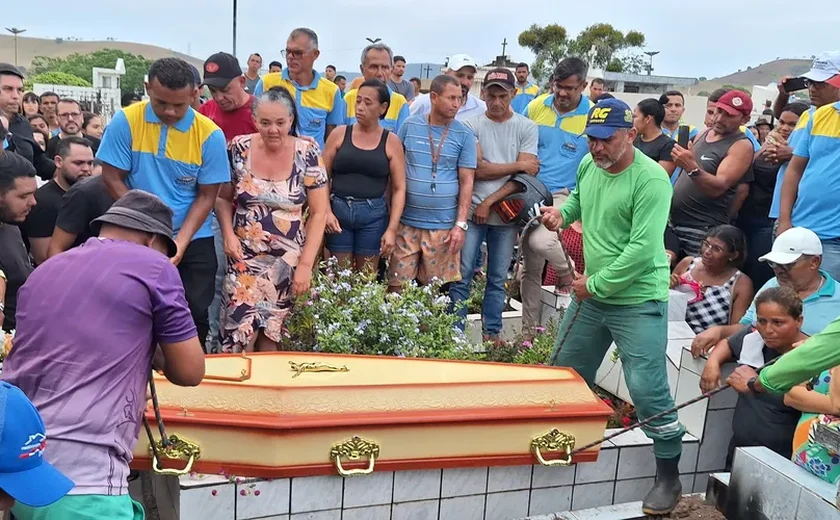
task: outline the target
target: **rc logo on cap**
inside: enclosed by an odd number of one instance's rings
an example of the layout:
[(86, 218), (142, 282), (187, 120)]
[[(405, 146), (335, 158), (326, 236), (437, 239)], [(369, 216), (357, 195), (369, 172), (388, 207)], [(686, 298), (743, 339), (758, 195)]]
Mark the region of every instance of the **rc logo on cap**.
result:
[(205, 71), (211, 73), (215, 73), (219, 71), (219, 65), (213, 62), (208, 62), (205, 66)]
[(595, 107), (592, 112), (591, 116), (589, 120), (589, 124), (601, 124), (605, 122), (612, 110), (611, 106), (606, 108), (600, 107)]
[(633, 119), (633, 115), (631, 110), (625, 110), (625, 116), (624, 118), (626, 123), (632, 123)]
[(732, 105), (736, 107), (739, 107), (743, 105), (743, 100), (741, 97), (737, 97), (737, 96), (732, 99)]
[(21, 459), (25, 459), (37, 456), (42, 458), (43, 452), (46, 446), (46, 436), (40, 432), (35, 434), (29, 435), (29, 439), (27, 441), (20, 449), (22, 453), (19, 457)]

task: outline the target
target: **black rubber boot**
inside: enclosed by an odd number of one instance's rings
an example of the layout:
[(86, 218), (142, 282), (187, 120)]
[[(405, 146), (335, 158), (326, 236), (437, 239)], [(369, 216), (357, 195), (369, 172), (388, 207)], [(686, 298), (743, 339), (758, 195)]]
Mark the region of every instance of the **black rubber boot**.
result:
[(642, 508), (644, 513), (648, 515), (666, 515), (671, 513), (676, 507), (682, 495), (682, 488), (680, 479), (678, 466), (680, 458), (678, 455), (675, 459), (656, 459), (657, 473), (654, 486), (644, 499)]

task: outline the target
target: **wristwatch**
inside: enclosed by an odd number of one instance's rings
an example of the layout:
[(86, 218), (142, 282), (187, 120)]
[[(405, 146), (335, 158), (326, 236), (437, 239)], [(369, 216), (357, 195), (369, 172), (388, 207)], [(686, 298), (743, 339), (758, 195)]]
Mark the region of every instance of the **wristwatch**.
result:
[(756, 384), (757, 377), (753, 377), (748, 380), (747, 384), (748, 388), (751, 392), (755, 394), (758, 393), (756, 389), (755, 382)]
[(459, 221), (455, 223), (455, 225), (465, 231), (467, 231), (469, 227), (468, 222), (464, 221)]
[(692, 170), (687, 172), (688, 177), (692, 178), (693, 177), (697, 176), (700, 172), (701, 171), (700, 168), (696, 168)]

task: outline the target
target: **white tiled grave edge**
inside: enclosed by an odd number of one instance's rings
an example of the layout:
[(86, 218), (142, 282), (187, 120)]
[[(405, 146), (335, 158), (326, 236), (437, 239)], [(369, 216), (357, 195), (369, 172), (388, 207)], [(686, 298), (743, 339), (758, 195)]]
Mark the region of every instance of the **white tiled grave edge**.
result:
[[(502, 324), (501, 339), (508, 341), (514, 341), (521, 331), (522, 317), (522, 303), (511, 298), (510, 306), (513, 310), (502, 312)], [(478, 314), (467, 314), (466, 334), (473, 346), (481, 346), (483, 337), (482, 330), (482, 316), (479, 312)]]
[[(528, 466), (385, 472), (345, 480), (337, 476), (267, 480), (245, 479), (229, 481), (218, 476), (155, 477), (163, 494), (164, 508), (158, 503), (162, 520), (178, 520), (178, 509), (183, 520), (250, 520), (275, 518), (287, 520), (366, 519), (451, 519), (520, 517), (553, 513), (584, 507), (597, 507), (635, 500), (656, 474), (651, 442), (637, 429), (604, 444), (598, 461), (565, 468)], [(736, 395), (723, 392), (710, 401), (703, 401), (681, 411), (680, 418), (687, 428), (680, 469), (684, 493), (705, 491), (709, 473), (721, 470), (731, 434), (731, 422)], [(699, 395), (699, 378), (706, 360), (691, 358), (690, 343), (694, 335), (684, 321), (669, 321), (667, 363), (671, 392), (678, 403)], [(598, 372), (598, 384), (624, 400), (632, 402), (623, 379), (620, 360), (613, 363), (608, 354)], [(684, 295), (672, 293), (668, 314)], [(520, 315), (506, 318), (521, 321), (521, 304), (512, 300)], [(555, 314), (562, 299), (551, 294)], [(472, 326), (480, 334), (480, 315)]]
[[(522, 466), (386, 472), (346, 479), (336, 476), (324, 476), (274, 479), (228, 478), (210, 475), (193, 475), (182, 478), (153, 476), (161, 520), (183, 520), (330, 519), (399, 520), (403, 519), (444, 520), (494, 519), (503, 520), (589, 507), (604, 506), (636, 499), (655, 477), (655, 467), (652, 463), (652, 442), (639, 432), (634, 431), (604, 444), (598, 461), (567, 467)], [(696, 476), (696, 454), (699, 448), (699, 441), (688, 434), (684, 440), (685, 459), (681, 469), (684, 486), (690, 487)], [(133, 482), (131, 491), (137, 500), (142, 500), (138, 484)]]

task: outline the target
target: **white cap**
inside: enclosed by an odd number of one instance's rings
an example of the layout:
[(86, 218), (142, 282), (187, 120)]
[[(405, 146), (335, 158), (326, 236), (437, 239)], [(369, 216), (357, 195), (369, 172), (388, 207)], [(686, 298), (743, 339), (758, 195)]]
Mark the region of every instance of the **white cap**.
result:
[(823, 252), (822, 244), (818, 236), (812, 231), (803, 227), (795, 227), (786, 231), (777, 237), (772, 246), (771, 252), (759, 258), (759, 261), (765, 261), (783, 265), (791, 264), (798, 260), (802, 255), (821, 256)]
[(801, 76), (810, 80), (818, 82), (824, 82), (839, 74), (840, 76), (840, 51), (827, 51), (815, 57), (811, 70)]
[(466, 54), (457, 54), (450, 57), (448, 64), (448, 69), (455, 71), (458, 71), (463, 68), (469, 66), (478, 71), (478, 66), (473, 58)]

